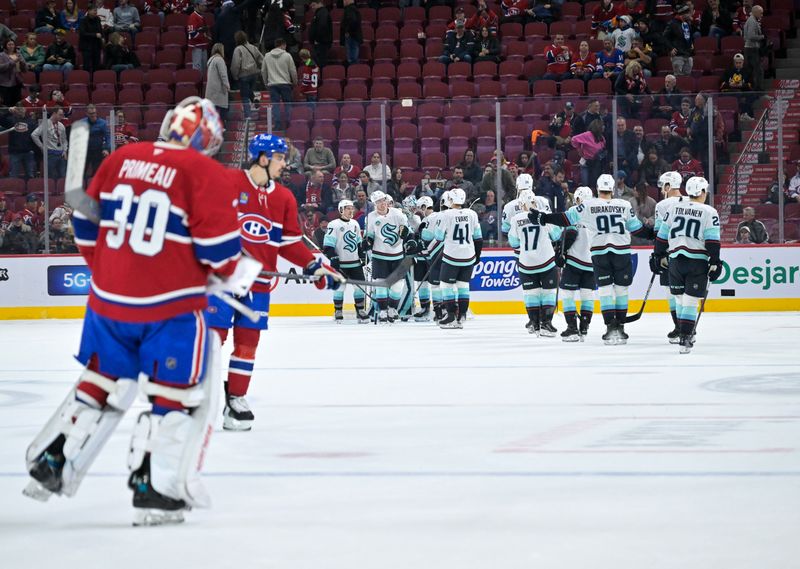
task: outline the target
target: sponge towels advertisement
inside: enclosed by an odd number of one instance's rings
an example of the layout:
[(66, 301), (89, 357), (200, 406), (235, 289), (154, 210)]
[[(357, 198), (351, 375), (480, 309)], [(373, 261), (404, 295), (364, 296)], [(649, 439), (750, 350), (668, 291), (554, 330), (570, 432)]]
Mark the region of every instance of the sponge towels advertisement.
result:
[[(0, 318), (75, 318), (82, 317), (90, 284), (90, 273), (80, 256), (0, 256)], [(708, 311), (743, 311), (800, 310), (800, 246), (767, 246), (763, 247), (727, 247), (722, 250), (723, 270), (719, 280), (710, 288)], [(472, 309), (479, 314), (522, 314), (522, 294), (513, 251), (509, 249), (485, 250), (480, 261), (474, 268), (471, 283)], [(308, 316), (332, 314), (332, 296), (330, 291), (320, 291), (308, 283), (275, 280), (270, 311), (271, 316)], [(633, 283), (630, 289), (631, 310), (636, 310), (645, 294), (651, 275), (648, 263), (650, 248), (635, 248), (632, 255)], [(655, 283), (645, 311), (667, 311), (666, 290)], [(278, 269), (282, 272), (300, 271), (280, 259)], [(144, 274), (131, 278), (147, 278)]]

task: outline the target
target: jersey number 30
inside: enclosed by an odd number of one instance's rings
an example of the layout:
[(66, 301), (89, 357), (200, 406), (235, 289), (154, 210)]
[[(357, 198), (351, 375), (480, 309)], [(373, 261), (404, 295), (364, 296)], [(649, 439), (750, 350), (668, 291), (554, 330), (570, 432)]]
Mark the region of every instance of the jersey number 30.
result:
[[(135, 253), (147, 256), (154, 256), (162, 250), (165, 238), (170, 209), (170, 201), (168, 195), (160, 190), (148, 189), (139, 196), (136, 211), (131, 224), (130, 233), (127, 237), (127, 242)], [(114, 213), (115, 228), (106, 234), (106, 243), (109, 248), (118, 249), (125, 243), (130, 214), (134, 203), (134, 192), (132, 186), (125, 184), (119, 184), (113, 189), (112, 198), (118, 203)]]

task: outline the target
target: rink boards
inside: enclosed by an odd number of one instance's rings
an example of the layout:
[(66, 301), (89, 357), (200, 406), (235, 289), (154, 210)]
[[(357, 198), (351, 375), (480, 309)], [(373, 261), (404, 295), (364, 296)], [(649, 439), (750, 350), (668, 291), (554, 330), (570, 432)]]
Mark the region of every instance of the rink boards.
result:
[[(63, 318), (82, 318), (90, 283), (90, 272), (78, 255), (53, 255), (49, 256), (0, 256), (0, 319)], [(800, 245), (779, 246), (730, 246), (723, 249), (724, 270), (719, 280), (712, 285), (706, 309), (710, 311), (785, 311), (800, 310)], [(513, 253), (510, 249), (490, 249), (484, 251), (481, 262), (474, 267), (471, 283), (471, 307), (476, 314), (513, 314), (522, 312), (522, 294)], [(275, 280), (270, 313), (275, 316), (321, 316), (333, 314), (331, 291), (320, 291), (310, 284)], [(634, 279), (630, 291), (631, 311), (637, 311), (645, 295), (651, 276), (648, 263), (651, 248), (635, 248), (632, 257)], [(664, 312), (668, 310), (665, 289), (656, 280), (646, 306), (646, 312)], [(279, 271), (298, 270), (281, 259), (279, 265)], [(147, 275), (132, 275), (131, 278), (144, 279)], [(352, 301), (348, 292), (346, 302)]]

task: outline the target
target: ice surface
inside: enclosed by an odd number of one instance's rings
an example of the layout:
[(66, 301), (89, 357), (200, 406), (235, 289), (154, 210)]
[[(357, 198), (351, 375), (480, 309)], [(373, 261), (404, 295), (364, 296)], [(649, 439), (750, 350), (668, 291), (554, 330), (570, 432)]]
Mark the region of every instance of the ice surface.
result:
[(215, 433), (205, 476), (215, 504), (211, 510), (189, 512), (185, 525), (167, 528), (133, 528), (124, 457), (135, 413), (131, 411), (98, 459), (75, 499), (53, 498), (45, 505), (23, 497), (25, 448), (76, 379), (80, 367), (71, 357), (78, 347), (79, 321), (5, 322), (0, 327), (0, 563), (3, 569), (36, 567), (138, 569), (160, 568), (467, 569), (661, 569), (797, 569), (800, 565), (800, 371), (798, 314), (708, 314), (703, 316), (694, 353), (684, 356), (664, 338), (671, 325), (668, 314), (648, 314), (627, 328), (632, 338), (627, 346), (602, 346), (600, 321), (593, 324), (587, 343), (566, 345), (558, 339), (537, 339), (526, 334), (523, 317), (479, 316), (460, 331), (413, 323), (374, 327), (316, 319), (273, 319), (262, 339), (249, 399), (257, 418), (252, 433)]

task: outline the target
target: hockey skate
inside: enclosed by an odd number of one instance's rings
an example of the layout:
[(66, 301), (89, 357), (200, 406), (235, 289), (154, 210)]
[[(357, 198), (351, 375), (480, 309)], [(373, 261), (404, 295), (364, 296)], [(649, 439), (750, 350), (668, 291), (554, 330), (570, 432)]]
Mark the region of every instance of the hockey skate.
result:
[(624, 324), (617, 324), (615, 332), (616, 338), (616, 344), (621, 345), (626, 345), (629, 337), (627, 333), (624, 330)]
[(391, 307), (388, 310), (387, 315), (388, 321), (389, 323), (393, 323), (399, 319), (399, 315), (397, 310), (395, 308)]
[(616, 342), (616, 330), (614, 324), (608, 324), (607, 327), (606, 332), (603, 334), (602, 339), (605, 345), (614, 345)]
[(694, 344), (694, 337), (687, 335), (681, 335), (679, 339), (679, 343), (680, 347), (679, 353), (683, 354), (687, 354), (691, 352)]
[(580, 336), (580, 341), (583, 342), (585, 341), (585, 337), (588, 335), (588, 331), (591, 320), (591, 317), (587, 318), (581, 315), (579, 318), (580, 320), (579, 330)]
[(542, 323), (539, 332), (541, 337), (555, 337), (557, 330), (550, 321)]
[(236, 396), (228, 396), (226, 399), (226, 405), (223, 414), (223, 429), (235, 431), (247, 431), (251, 430), (254, 416), (245, 398)]
[(156, 491), (152, 485), (150, 474), (150, 458), (147, 454), (141, 467), (132, 473), (129, 478), (128, 485), (133, 492), (133, 504), (135, 511), (133, 526), (151, 526), (182, 523), (184, 519), (183, 512), (189, 509), (185, 501), (171, 498)]
[(574, 326), (568, 326), (566, 330), (560, 334), (563, 342), (576, 342), (583, 341), (582, 336), (579, 331), (578, 328)]
[(676, 326), (672, 331), (667, 334), (667, 337), (670, 344), (680, 344), (680, 329)]
[(430, 311), (430, 305), (423, 305), (421, 309), (414, 314), (414, 320), (417, 322), (424, 322), (429, 321), (431, 316)]
[(439, 322), (439, 326), (443, 329), (457, 329), (462, 327), (456, 316), (454, 312), (446, 312), (443, 318)]
[(540, 324), (537, 319), (537, 321), (529, 320), (525, 326), (529, 333), (538, 337), (540, 334)]
[(335, 321), (338, 323), (342, 323), (344, 319), (343, 313), (343, 309), (335, 309), (334, 316)]
[(63, 454), (63, 446), (66, 438), (61, 434), (38, 458), (33, 468), (29, 473), (32, 479), (23, 491), (24, 495), (42, 502), (47, 501), (51, 495), (60, 493), (63, 486), (62, 473), (65, 462), (65, 458)]
[(378, 321), (382, 323), (386, 323), (389, 322), (389, 319), (387, 310), (380, 310), (378, 317)]
[(368, 324), (371, 320), (369, 315), (365, 310), (361, 309), (357, 310), (357, 315), (358, 323), (361, 324)]

